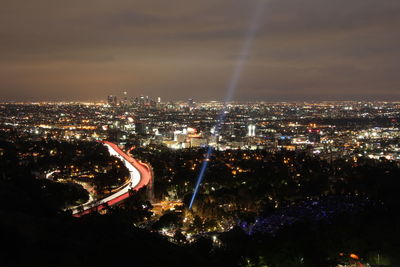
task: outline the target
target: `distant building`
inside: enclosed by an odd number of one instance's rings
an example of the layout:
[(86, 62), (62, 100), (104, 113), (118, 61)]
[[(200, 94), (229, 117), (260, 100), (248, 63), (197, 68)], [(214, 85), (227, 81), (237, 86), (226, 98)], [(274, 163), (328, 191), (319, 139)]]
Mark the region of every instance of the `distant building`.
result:
[(139, 106), (144, 106), (146, 102), (146, 100), (145, 96), (143, 96), (141, 95), (139, 99), (139, 104), (138, 102)]
[(309, 129), (308, 132), (308, 138), (309, 142), (314, 143), (320, 143), (321, 140), (320, 129)]
[(310, 133), (308, 136), (308, 138), (309, 142), (316, 143), (320, 143), (321, 139), (321, 138), (320, 134), (316, 133)]
[(109, 95), (107, 99), (107, 103), (111, 106), (116, 106), (117, 104), (117, 96), (111, 95)]
[(222, 132), (225, 136), (229, 136), (230, 137), (235, 136), (236, 132), (235, 134), (235, 124), (233, 123), (224, 123), (222, 127)]
[(122, 99), (121, 103), (123, 106), (127, 106), (128, 104), (128, 98), (127, 93), (125, 90), (123, 93), (123, 101)]
[(191, 107), (195, 107), (195, 101), (192, 99), (188, 99), (188, 106)]
[(190, 138), (190, 146), (193, 147), (197, 147), (206, 146), (207, 144), (207, 139), (203, 138), (199, 138), (195, 137), (197, 138)]
[(178, 143), (182, 143), (186, 142), (187, 137), (187, 133), (182, 131), (175, 131), (174, 134), (174, 141), (177, 141)]
[(251, 124), (252, 125), (248, 125), (248, 135), (249, 137), (253, 137), (255, 136), (255, 132), (256, 126)]
[(141, 135), (147, 134), (147, 125), (146, 127), (145, 123), (141, 122), (136, 122), (135, 125), (135, 130), (136, 134), (143, 134)]

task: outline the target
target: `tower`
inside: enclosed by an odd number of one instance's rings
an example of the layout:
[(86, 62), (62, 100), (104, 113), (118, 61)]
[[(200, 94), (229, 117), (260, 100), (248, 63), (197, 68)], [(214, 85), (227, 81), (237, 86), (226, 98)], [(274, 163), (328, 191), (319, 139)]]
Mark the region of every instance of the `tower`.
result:
[(113, 95), (109, 95), (107, 99), (107, 103), (111, 106), (113, 106), (117, 105), (117, 97)]
[(125, 90), (123, 93), (123, 103), (122, 103), (125, 107), (128, 103), (127, 93)]
[(193, 99), (188, 99), (188, 106), (190, 107), (194, 107), (195, 105), (195, 103)]
[(256, 126), (251, 124), (249, 125), (248, 126), (248, 135), (249, 137), (253, 137), (255, 136), (255, 132)]

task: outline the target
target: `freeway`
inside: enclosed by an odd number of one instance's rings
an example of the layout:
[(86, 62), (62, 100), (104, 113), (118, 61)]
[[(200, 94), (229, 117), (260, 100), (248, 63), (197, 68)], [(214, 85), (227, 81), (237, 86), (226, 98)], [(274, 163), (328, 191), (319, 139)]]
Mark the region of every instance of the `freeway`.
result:
[(109, 196), (100, 200), (94, 201), (80, 206), (72, 209), (72, 213), (74, 217), (79, 217), (83, 215), (88, 214), (94, 211), (99, 211), (103, 209), (107, 206), (111, 206), (119, 203), (125, 199), (129, 197), (130, 191), (132, 190), (136, 191), (143, 187), (147, 185), (151, 186), (153, 177), (150, 167), (148, 165), (138, 161), (121, 150), (118, 146), (113, 143), (106, 141), (101, 141), (108, 149), (110, 155), (118, 157), (124, 164), (130, 172), (130, 178), (129, 182), (122, 187), (116, 192)]

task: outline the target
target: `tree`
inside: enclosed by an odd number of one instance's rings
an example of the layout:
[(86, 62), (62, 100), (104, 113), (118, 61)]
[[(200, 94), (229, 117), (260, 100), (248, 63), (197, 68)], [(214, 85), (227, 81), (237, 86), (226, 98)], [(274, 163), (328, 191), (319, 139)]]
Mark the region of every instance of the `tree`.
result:
[(160, 230), (164, 228), (179, 227), (183, 226), (182, 225), (182, 214), (179, 214), (175, 212), (167, 212), (159, 218), (159, 220), (155, 222), (152, 226), (152, 228), (156, 230)]
[(187, 241), (186, 236), (182, 234), (183, 233), (179, 230), (176, 230), (173, 238), (176, 243), (181, 244), (185, 244)]

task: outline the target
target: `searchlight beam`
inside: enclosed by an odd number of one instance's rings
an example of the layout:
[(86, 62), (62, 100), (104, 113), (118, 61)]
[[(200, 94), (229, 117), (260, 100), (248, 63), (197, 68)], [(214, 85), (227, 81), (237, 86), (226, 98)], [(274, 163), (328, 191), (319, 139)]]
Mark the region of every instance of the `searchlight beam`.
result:
[[(233, 98), (234, 94), (236, 90), (242, 74), (243, 70), (251, 51), (252, 45), (262, 18), (263, 12), (266, 6), (267, 0), (258, 0), (255, 7), (255, 12), (250, 21), (248, 29), (245, 35), (244, 42), (240, 51), (237, 62), (233, 71), (232, 76), (228, 83), (226, 96), (224, 102), (223, 107), (216, 123), (215, 130), (212, 136), (218, 137), (222, 124), (225, 119), (227, 111), (227, 105)], [(208, 164), (213, 151), (213, 147), (209, 146), (205, 155), (197, 180), (196, 184), (195, 189), (190, 202), (189, 209), (191, 209), (193, 205), (195, 199), (198, 192), (205, 173), (207, 169)]]

